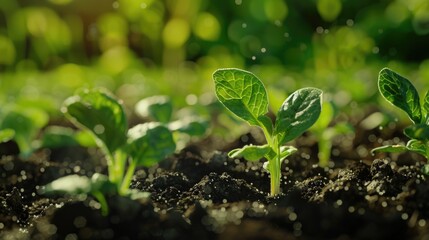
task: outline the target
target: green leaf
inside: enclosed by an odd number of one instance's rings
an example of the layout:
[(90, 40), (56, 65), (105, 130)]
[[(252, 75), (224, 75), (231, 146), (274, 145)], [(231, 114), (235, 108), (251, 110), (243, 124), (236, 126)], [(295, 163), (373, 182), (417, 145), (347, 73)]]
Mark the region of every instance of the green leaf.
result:
[(53, 194), (53, 193), (74, 195), (81, 194), (89, 194), (92, 188), (92, 184), (91, 179), (85, 176), (82, 176), (74, 174), (73, 175), (69, 175), (59, 178), (44, 186), (41, 191), (42, 194)]
[(96, 140), (98, 146), (112, 155), (113, 152), (119, 148), (126, 142), (127, 122), (126, 116), (122, 106), (111, 94), (103, 90), (97, 89), (95, 90), (85, 90), (80, 92), (76, 95), (69, 98), (64, 102), (62, 110), (64, 113), (74, 124), (83, 129), (87, 129), (92, 133)]
[(67, 194), (71, 195), (86, 194), (90, 194), (95, 192), (108, 193), (112, 193), (112, 194), (116, 192), (116, 186), (112, 183), (111, 183), (106, 175), (95, 173), (91, 178), (84, 176), (76, 175), (78, 174), (69, 175), (59, 178), (46, 185), (41, 189), (40, 194)]
[(15, 131), (12, 129), (2, 129), (4, 130), (0, 130), (0, 141), (1, 143), (6, 142), (13, 139), (15, 135)]
[(410, 81), (393, 71), (387, 68), (383, 68), (379, 74), (378, 83), (378, 87), (381, 94), (387, 101), (406, 112), (411, 120), (415, 123), (422, 123), (422, 116), (419, 96), (417, 91)]
[(249, 72), (238, 69), (220, 69), (214, 72), (213, 77), (215, 85), (215, 90), (217, 97), (222, 104), (233, 113), (240, 118), (246, 121), (251, 125), (255, 125), (260, 126), (259, 117), (266, 114), (268, 111), (268, 101), (266, 89), (263, 84), (256, 76)]
[(257, 161), (266, 156), (271, 150), (271, 148), (267, 145), (258, 146), (252, 145), (247, 145), (242, 148), (236, 149), (233, 150), (228, 153), (229, 158), (239, 158), (243, 157), (245, 159), (249, 161)]
[(316, 122), (320, 114), (321, 110), (322, 91), (320, 89), (312, 88), (303, 88), (292, 93), (285, 101), (279, 110), (277, 116), (275, 126), (274, 134), (278, 136), (278, 141), (280, 145), (294, 139), (300, 135)]
[(409, 141), (408, 141), (406, 146), (408, 150), (418, 153), (426, 157), (428, 156), (426, 156), (428, 152), (428, 148), (424, 142), (417, 140), (413, 139)]
[(185, 133), (191, 136), (199, 136), (203, 135), (206, 131), (208, 127), (208, 122), (205, 120), (195, 117), (190, 117), (172, 122), (168, 124), (168, 128), (172, 131), (176, 131), (180, 132)]
[(416, 125), (411, 125), (405, 128), (403, 133), (411, 139), (415, 139), (422, 140), (426, 141), (429, 140), (429, 126), (425, 124), (414, 124)]
[(159, 122), (166, 123), (170, 121), (172, 116), (173, 108), (170, 98), (167, 96), (153, 96), (141, 100), (136, 104), (135, 108), (135, 112), (140, 116), (144, 118), (150, 117)]
[(151, 166), (157, 163), (162, 160), (166, 157), (174, 152), (176, 147), (171, 133), (169, 129), (157, 123), (146, 123), (137, 125), (128, 131), (128, 143), (126, 149), (128, 153), (133, 159), (133, 161), (137, 161), (137, 165), (146, 166)]
[(425, 121), (428, 126), (429, 124), (429, 91), (427, 91), (424, 97), (422, 111), (424, 112), (425, 116)]
[(281, 146), (280, 149), (280, 159), (283, 160), (289, 156), (297, 151), (297, 149), (295, 147), (291, 146)]
[(377, 153), (384, 152), (391, 153), (395, 153), (406, 152), (408, 150), (406, 146), (400, 145), (385, 145), (387, 146), (383, 146), (372, 149), (371, 152), (373, 155)]

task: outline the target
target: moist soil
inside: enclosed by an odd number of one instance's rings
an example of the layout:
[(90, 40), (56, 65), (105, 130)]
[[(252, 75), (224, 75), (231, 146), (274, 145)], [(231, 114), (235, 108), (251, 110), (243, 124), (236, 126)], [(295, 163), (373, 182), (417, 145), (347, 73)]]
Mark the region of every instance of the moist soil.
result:
[(210, 138), (193, 144), (151, 168), (139, 168), (135, 173), (131, 188), (151, 193), (150, 198), (136, 200), (115, 196), (107, 196), (110, 211), (108, 216), (101, 215), (98, 202), (90, 196), (45, 196), (37, 194), (40, 187), (62, 176), (75, 173), (90, 176), (95, 172), (107, 173), (102, 155), (97, 150), (72, 147), (39, 151), (26, 160), (17, 157), (13, 142), (5, 143), (0, 146), (1, 151), (9, 150), (0, 161), (0, 239), (231, 239), (429, 239), (429, 181), (419, 170), (426, 161), (416, 155), (409, 154), (380, 156), (371, 156), (369, 152), (373, 147), (386, 143), (380, 139), (405, 139), (398, 127), (394, 126), (389, 129), (357, 129), (355, 136), (344, 136), (334, 139), (331, 167), (322, 168), (317, 165), (317, 142), (309, 135), (302, 136), (293, 143), (300, 150), (282, 163), (282, 193), (275, 197), (269, 196), (269, 175), (263, 168), (263, 162), (248, 162), (242, 159), (229, 159), (226, 152), (236, 147), (251, 143), (258, 144), (259, 134), (252, 132), (227, 145)]

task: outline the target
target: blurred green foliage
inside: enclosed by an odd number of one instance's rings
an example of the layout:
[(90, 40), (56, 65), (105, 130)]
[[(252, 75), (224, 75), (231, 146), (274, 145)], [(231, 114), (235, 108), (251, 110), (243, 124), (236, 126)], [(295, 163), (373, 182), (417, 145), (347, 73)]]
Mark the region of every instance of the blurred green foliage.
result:
[(0, 2), (0, 103), (23, 101), (34, 104), (40, 103), (53, 116), (60, 116), (56, 110), (62, 101), (77, 89), (103, 86), (114, 92), (130, 108), (140, 99), (153, 95), (169, 95), (177, 107), (199, 104), (207, 105), (213, 102), (213, 86), (209, 78), (215, 69), (227, 67), (245, 68), (264, 78), (270, 93), (271, 108), (276, 109), (278, 102), (295, 89), (307, 86), (322, 88), (341, 109), (378, 99), (376, 92), (376, 77), (380, 67), (389, 66), (416, 80), (415, 86), (427, 88), (429, 76), (429, 43), (429, 2), (425, 0), (382, 0), (377, 1), (325, 0), (294, 1), (288, 0), (238, 0), (224, 1), (194, 0), (92, 0), (84, 1), (72, 0), (20, 1), (6, 0)]

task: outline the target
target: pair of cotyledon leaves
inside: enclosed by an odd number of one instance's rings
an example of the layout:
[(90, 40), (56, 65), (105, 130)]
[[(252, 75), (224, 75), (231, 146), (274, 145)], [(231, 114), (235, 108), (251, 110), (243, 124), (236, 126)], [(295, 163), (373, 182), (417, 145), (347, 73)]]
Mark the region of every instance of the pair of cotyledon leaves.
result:
[(97, 143), (103, 150), (112, 155), (116, 151), (120, 149), (126, 152), (132, 157), (133, 161), (137, 161), (137, 165), (150, 166), (156, 163), (175, 151), (175, 143), (171, 133), (168, 128), (158, 123), (151, 123), (139, 124), (128, 130), (128, 124), (124, 109), (119, 101), (115, 99), (112, 95), (101, 89), (94, 90), (84, 90), (66, 100), (62, 110), (69, 119), (76, 125), (91, 132), (95, 138)]
[[(303, 88), (296, 91), (289, 96), (278, 111), (276, 119), (274, 124), (266, 114), (268, 113), (268, 99), (266, 90), (262, 82), (253, 73), (238, 69), (219, 69), (213, 75), (216, 94), (220, 102), (233, 113), (240, 118), (246, 121), (251, 125), (259, 126), (274, 137), (279, 146), (296, 138), (316, 122), (320, 114), (321, 108), (321, 102), (322, 90), (315, 88)], [(229, 155), (232, 157), (243, 157), (248, 160), (258, 160), (270, 152), (274, 146), (262, 145), (264, 146), (248, 146), (244, 148), (231, 151)], [(281, 158), (285, 157), (295, 151), (295, 148), (282, 146), (280, 150)]]

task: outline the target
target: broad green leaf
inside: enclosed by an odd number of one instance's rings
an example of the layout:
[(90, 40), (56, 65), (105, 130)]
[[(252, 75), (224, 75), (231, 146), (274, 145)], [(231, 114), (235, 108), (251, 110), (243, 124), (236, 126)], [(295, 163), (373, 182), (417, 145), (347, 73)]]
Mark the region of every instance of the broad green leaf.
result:
[(13, 139), (15, 135), (15, 131), (12, 129), (2, 129), (4, 130), (0, 130), (0, 141), (1, 143), (6, 142)]
[(157, 163), (162, 160), (166, 157), (174, 152), (176, 147), (171, 133), (169, 129), (157, 123), (146, 123), (137, 125), (128, 131), (128, 142), (126, 150), (133, 159), (133, 161), (137, 161), (137, 165), (146, 166), (151, 166)]
[(279, 144), (283, 144), (294, 139), (300, 135), (316, 122), (320, 114), (321, 110), (322, 91), (320, 89), (312, 88), (304, 88), (294, 92), (287, 98), (278, 112), (276, 120), (274, 133), (277, 137)]
[(62, 110), (65, 115), (76, 125), (83, 129), (88, 129), (94, 136), (98, 145), (103, 149), (109, 151), (111, 154), (126, 142), (127, 125), (128, 125), (124, 110), (119, 101), (105, 91), (99, 89), (95, 90), (85, 90), (80, 92), (76, 95), (69, 98), (64, 102)]
[(271, 150), (271, 148), (267, 145), (256, 146), (254, 145), (247, 145), (242, 148), (236, 149), (233, 150), (228, 153), (228, 156), (232, 158), (239, 158), (243, 157), (245, 159), (249, 161), (257, 161), (266, 156)]
[(424, 97), (423, 103), (422, 110), (424, 113), (425, 117), (425, 121), (428, 126), (429, 124), (429, 91), (427, 91)]
[(417, 91), (410, 81), (393, 71), (387, 68), (383, 68), (379, 74), (378, 83), (378, 87), (381, 94), (387, 101), (406, 112), (411, 120), (415, 123), (421, 123), (422, 117), (420, 102), (419, 96)]
[(166, 123), (170, 121), (172, 116), (173, 108), (170, 98), (167, 96), (153, 96), (141, 100), (136, 104), (135, 108), (135, 112), (140, 116), (144, 118), (150, 117), (159, 122)]
[(418, 153), (426, 157), (428, 156), (426, 156), (428, 152), (428, 148), (425, 143), (418, 140), (413, 139), (409, 141), (408, 141), (406, 146), (408, 150)]
[(374, 156), (375, 153), (385, 152), (390, 153), (395, 153), (406, 152), (408, 150), (406, 146), (400, 145), (385, 145), (387, 146), (383, 146), (372, 149), (371, 152)]
[(405, 128), (403, 133), (411, 139), (425, 140), (425, 141), (429, 140), (429, 126), (425, 124), (414, 124), (416, 125), (411, 125)]
[(180, 132), (185, 133), (191, 136), (199, 136), (203, 135), (206, 131), (208, 127), (208, 122), (202, 119), (194, 117), (190, 117), (186, 118), (183, 118), (185, 119), (175, 121), (168, 124), (168, 128), (172, 131), (176, 131)]
[(265, 115), (268, 111), (268, 101), (266, 89), (263, 84), (256, 76), (249, 72), (238, 69), (220, 69), (214, 72), (213, 77), (215, 85), (215, 90), (217, 97), (222, 104), (233, 113), (240, 118), (246, 121), (250, 124), (260, 126), (259, 120), (260, 116)]

